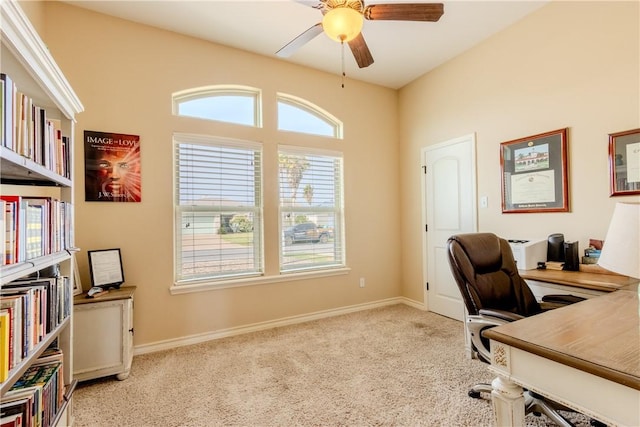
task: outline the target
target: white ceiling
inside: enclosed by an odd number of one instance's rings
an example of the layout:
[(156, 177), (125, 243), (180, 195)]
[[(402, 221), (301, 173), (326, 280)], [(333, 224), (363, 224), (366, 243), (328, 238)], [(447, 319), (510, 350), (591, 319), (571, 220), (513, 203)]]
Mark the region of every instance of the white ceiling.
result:
[[(468, 1), (444, 1), (444, 14), (438, 22), (365, 21), (362, 32), (375, 61), (371, 66), (359, 70), (347, 45), (345, 45), (345, 69), (347, 77), (397, 89), (510, 25), (542, 6), (550, 0), (521, 1), (517, 0), (489, 1), (480, 0)], [(99, 0), (67, 0), (70, 4), (133, 21), (212, 41), (221, 44), (275, 58), (275, 52), (299, 34), (322, 20), (321, 11), (292, 0), (264, 0), (242, 1), (201, 0), (197, 1), (183, 0), (166, 1), (154, 0), (107, 1)], [(341, 71), (341, 46), (321, 33), (290, 57), (283, 60), (340, 75)], [(385, 3), (430, 3), (426, 0), (373, 0), (366, 4)]]

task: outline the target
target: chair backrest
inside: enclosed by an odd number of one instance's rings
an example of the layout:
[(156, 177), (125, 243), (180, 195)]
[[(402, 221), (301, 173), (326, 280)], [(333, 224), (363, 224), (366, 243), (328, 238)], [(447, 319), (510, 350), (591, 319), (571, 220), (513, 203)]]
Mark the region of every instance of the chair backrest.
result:
[(505, 310), (525, 316), (529, 316), (539, 313), (541, 309), (529, 287), (519, 274), (516, 265), (511, 248), (506, 240), (491, 233), (471, 233), (451, 236), (448, 240), (448, 257), (452, 273), (460, 290), (466, 307), (470, 315), (476, 315), (481, 308)]

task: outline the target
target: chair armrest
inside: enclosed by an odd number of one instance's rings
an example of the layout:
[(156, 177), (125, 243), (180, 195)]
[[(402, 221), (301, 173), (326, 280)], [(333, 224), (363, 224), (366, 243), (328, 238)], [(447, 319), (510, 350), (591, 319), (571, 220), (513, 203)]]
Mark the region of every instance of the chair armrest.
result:
[(585, 300), (585, 298), (567, 294), (565, 295), (553, 294), (555, 295), (546, 295), (542, 297), (542, 302), (546, 302), (554, 304), (558, 304), (567, 305), (579, 302)]
[(480, 309), (479, 314), (484, 317), (485, 316), (491, 317), (503, 320), (509, 322), (519, 320), (525, 318), (525, 317), (518, 314), (503, 310), (493, 309)]

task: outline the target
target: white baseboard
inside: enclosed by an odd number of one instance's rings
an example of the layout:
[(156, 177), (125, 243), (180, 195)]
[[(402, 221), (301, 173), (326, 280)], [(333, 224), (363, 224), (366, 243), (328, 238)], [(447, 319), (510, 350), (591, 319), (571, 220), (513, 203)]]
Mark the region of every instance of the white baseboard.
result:
[(424, 311), (424, 304), (404, 297), (396, 297), (369, 303), (360, 304), (296, 316), (294, 316), (216, 331), (182, 337), (168, 340), (158, 341), (153, 343), (140, 345), (134, 347), (134, 355), (138, 355), (171, 349), (177, 347), (191, 345), (208, 341), (279, 327), (302, 323), (315, 320), (381, 307), (399, 304), (405, 304)]
[(427, 311), (426, 308), (425, 304), (422, 302), (417, 301), (404, 297), (400, 297), (402, 303), (403, 303), (412, 307), (420, 310)]

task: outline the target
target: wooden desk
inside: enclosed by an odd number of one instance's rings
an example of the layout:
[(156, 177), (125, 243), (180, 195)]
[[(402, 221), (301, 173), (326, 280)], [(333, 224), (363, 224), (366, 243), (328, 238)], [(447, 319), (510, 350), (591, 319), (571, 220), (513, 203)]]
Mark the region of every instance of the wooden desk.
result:
[[(567, 294), (585, 298), (591, 298), (620, 289), (625, 286), (631, 285), (637, 283), (637, 280), (629, 277), (613, 274), (606, 274), (578, 271), (567, 271), (546, 269), (542, 270), (532, 269), (534, 270), (519, 270), (519, 274), (527, 283), (532, 292), (538, 301), (541, 301), (543, 296), (553, 294)], [(475, 356), (472, 346), (470, 332), (465, 321), (465, 353), (468, 358), (474, 358)], [(467, 312), (465, 308), (465, 318)]]
[(623, 286), (623, 289), (485, 331), (485, 336), (491, 339), (492, 358), (490, 370), (499, 376), (492, 383), (493, 388), (492, 399), (497, 426), (524, 425), (524, 401), (522, 395), (523, 387), (539, 393), (609, 425), (640, 426), (640, 313), (639, 304), (640, 284)]
[(566, 286), (576, 288), (583, 290), (587, 289), (602, 292), (609, 292), (617, 290), (625, 286), (637, 283), (637, 280), (626, 276), (578, 271), (550, 270), (552, 269), (540, 270), (535, 269), (533, 270), (519, 270), (519, 273), (527, 282), (532, 281), (542, 282)]

